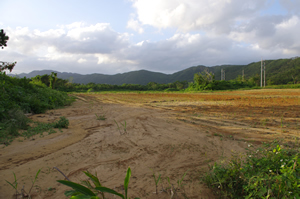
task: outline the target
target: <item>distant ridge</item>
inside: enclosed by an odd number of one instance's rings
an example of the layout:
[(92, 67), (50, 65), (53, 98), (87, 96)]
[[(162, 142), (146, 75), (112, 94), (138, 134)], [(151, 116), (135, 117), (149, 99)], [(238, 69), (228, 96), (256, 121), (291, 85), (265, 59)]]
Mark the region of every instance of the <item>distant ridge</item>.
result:
[[(33, 71), (27, 74), (23, 73), (16, 75), (21, 78), (25, 77), (30, 78), (38, 75), (51, 74), (51, 72), (56, 72), (58, 77), (62, 79), (72, 79), (72, 83), (77, 83), (86, 84), (90, 83), (119, 85), (126, 84), (138, 84), (145, 85), (150, 82), (163, 83), (171, 83), (177, 81), (186, 81), (190, 82), (193, 81), (194, 74), (203, 71), (207, 69), (215, 74), (215, 79), (220, 80), (221, 69), (224, 69), (226, 74), (226, 80), (236, 79), (240, 74), (241, 76), (244, 69), (245, 77), (246, 78), (253, 76), (256, 74), (260, 74), (260, 69), (261, 62), (254, 62), (247, 65), (224, 65), (209, 67), (201, 65), (190, 67), (172, 74), (167, 74), (145, 70), (133, 71), (120, 74), (111, 75), (97, 74), (97, 73), (85, 75), (74, 73), (63, 72), (63, 73), (51, 70)], [(276, 83), (277, 84), (285, 84), (298, 78), (300, 83), (300, 57), (294, 57), (289, 59), (267, 60), (265, 61), (266, 65), (266, 71), (267, 79)], [(14, 74), (9, 76), (15, 76)]]

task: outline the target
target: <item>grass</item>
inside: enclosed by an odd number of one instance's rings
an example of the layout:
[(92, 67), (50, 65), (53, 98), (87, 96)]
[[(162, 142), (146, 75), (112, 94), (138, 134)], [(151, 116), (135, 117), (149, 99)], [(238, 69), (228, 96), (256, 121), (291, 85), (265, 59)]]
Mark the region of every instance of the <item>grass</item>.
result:
[(104, 116), (106, 115), (99, 115), (95, 114), (97, 120), (105, 120), (108, 119)]
[(52, 123), (48, 123), (34, 122), (36, 125), (33, 127), (29, 127), (28, 130), (22, 133), (22, 136), (26, 138), (29, 138), (35, 135), (40, 134), (41, 138), (42, 137), (44, 132), (48, 132), (48, 136), (49, 135), (57, 132), (52, 128), (57, 128), (59, 129), (64, 128), (68, 128), (69, 122), (63, 115), (58, 121)]
[(153, 174), (153, 178), (155, 183), (156, 189), (156, 194), (158, 194), (158, 192), (157, 187), (158, 189), (158, 184), (161, 178), (161, 174), (159, 174), (158, 178), (156, 178), (154, 170), (153, 172), (152, 170)]
[[(60, 131), (62, 127), (63, 128), (68, 128), (69, 123), (68, 119), (63, 116), (57, 121), (52, 123), (32, 122), (34, 124), (32, 127), (28, 126), (25, 128), (28, 130), (26, 130), (21, 133), (19, 133), (17, 128), (13, 130), (16, 130), (17, 134), (7, 133), (1, 133), (0, 136), (0, 143), (5, 144), (6, 146), (10, 144), (15, 138), (21, 136), (28, 139), (29, 138), (35, 135), (40, 134), (40, 138), (44, 136), (44, 132), (47, 132), (48, 134), (49, 135), (57, 132), (52, 128), (58, 128)], [(27, 121), (27, 118), (24, 115), (24, 121), (26, 119), (26, 125), (31, 121)], [(15, 123), (10, 123), (10, 125), (13, 125)], [(22, 142), (22, 140), (18, 140), (21, 142)]]

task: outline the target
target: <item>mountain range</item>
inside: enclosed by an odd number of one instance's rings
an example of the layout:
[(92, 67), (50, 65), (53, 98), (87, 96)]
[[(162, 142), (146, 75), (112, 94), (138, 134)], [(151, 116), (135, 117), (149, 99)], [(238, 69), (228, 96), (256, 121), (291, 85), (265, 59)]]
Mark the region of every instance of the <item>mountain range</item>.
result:
[[(98, 73), (84, 75), (75, 73), (61, 72), (50, 70), (33, 71), (27, 74), (23, 73), (16, 75), (9, 75), (12, 76), (16, 76), (21, 78), (25, 77), (30, 78), (34, 77), (38, 75), (51, 74), (51, 72), (56, 72), (58, 78), (67, 79), (71, 82), (75, 83), (86, 84), (90, 83), (119, 85), (126, 84), (138, 84), (145, 85), (150, 82), (163, 83), (171, 83), (177, 81), (186, 81), (190, 82), (193, 81), (194, 74), (205, 70), (206, 69), (210, 72), (214, 72), (216, 81), (221, 79), (221, 69), (225, 70), (225, 80), (231, 80), (236, 78), (240, 75), (241, 77), (244, 70), (245, 79), (256, 75), (260, 75), (261, 65), (261, 61), (257, 62), (254, 62), (247, 65), (223, 65), (208, 67), (201, 65), (190, 67), (184, 70), (171, 74), (167, 74), (145, 70), (133, 71), (120, 74), (111, 75), (97, 74)], [(266, 69), (266, 79), (275, 84), (285, 84), (295, 80), (295, 79), (300, 81), (300, 57), (293, 57), (295, 58), (286, 59), (268, 60), (264, 61)]]

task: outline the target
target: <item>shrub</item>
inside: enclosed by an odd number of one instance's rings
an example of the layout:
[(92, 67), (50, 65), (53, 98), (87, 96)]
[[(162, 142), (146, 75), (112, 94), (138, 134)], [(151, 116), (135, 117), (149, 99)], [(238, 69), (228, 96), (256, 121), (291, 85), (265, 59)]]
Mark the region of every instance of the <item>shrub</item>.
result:
[(255, 148), (249, 145), (248, 152), (246, 157), (240, 157), (235, 154), (227, 165), (223, 164), (215, 163), (214, 166), (210, 167), (210, 171), (203, 176), (203, 181), (210, 187), (221, 197), (234, 198), (300, 198), (300, 171), (299, 146), (295, 148), (281, 145), (276, 140), (270, 144), (264, 144), (262, 148)]
[[(42, 85), (38, 85), (34, 83), (31, 79), (23, 78), (20, 79), (7, 76), (5, 73), (0, 72), (0, 143), (8, 144), (14, 137), (19, 135), (18, 130), (21, 129), (26, 129), (28, 121), (24, 114), (25, 113), (43, 113), (47, 110), (56, 108), (71, 104), (74, 100), (74, 98), (68, 96), (66, 93), (57, 91), (46, 87)], [(65, 120), (58, 125), (66, 126), (67, 124)]]
[(59, 118), (61, 119), (55, 123), (54, 123), (53, 127), (56, 128), (68, 128), (69, 123), (68, 119), (63, 116)]

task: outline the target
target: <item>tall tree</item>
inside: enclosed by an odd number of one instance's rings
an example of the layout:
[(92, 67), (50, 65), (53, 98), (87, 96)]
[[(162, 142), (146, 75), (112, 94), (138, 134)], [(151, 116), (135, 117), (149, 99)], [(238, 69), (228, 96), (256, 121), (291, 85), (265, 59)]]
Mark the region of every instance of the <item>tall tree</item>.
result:
[(9, 39), (9, 38), (6, 34), (2, 28), (0, 31), (0, 46), (2, 49), (7, 46), (7, 42)]
[[(11, 72), (16, 64), (16, 62), (11, 62), (13, 63), (0, 61), (0, 72), (1, 72), (7, 69)], [(0, 31), (0, 46), (2, 49), (7, 46), (7, 42), (9, 39), (9, 38), (6, 34), (2, 28)]]

